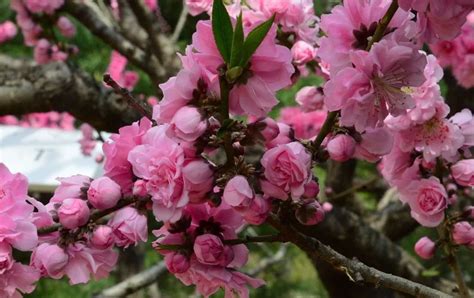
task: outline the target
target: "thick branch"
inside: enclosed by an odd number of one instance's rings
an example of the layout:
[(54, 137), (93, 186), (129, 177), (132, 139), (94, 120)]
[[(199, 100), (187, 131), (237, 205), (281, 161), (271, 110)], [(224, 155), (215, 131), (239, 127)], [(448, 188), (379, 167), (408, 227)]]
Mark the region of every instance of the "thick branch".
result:
[(142, 50), (133, 44), (122, 35), (104, 23), (100, 18), (88, 5), (88, 1), (74, 0), (66, 1), (64, 8), (65, 11), (73, 16), (91, 31), (91, 32), (113, 48), (129, 59), (129, 61), (144, 71), (156, 82), (160, 82), (166, 80), (169, 75), (167, 70), (152, 56), (148, 55)]
[(384, 287), (392, 289), (399, 292), (419, 297), (452, 297), (439, 291), (401, 277), (386, 273), (370, 267), (355, 259), (349, 259), (339, 253), (328, 246), (323, 244), (316, 239), (304, 235), (298, 232), (289, 226), (281, 224), (278, 219), (272, 218), (270, 223), (278, 230), (283, 233), (284, 237), (299, 247), (311, 256), (315, 258), (321, 259), (330, 264), (338, 270), (347, 274), (352, 281), (357, 282), (369, 283), (377, 287)]
[(139, 119), (140, 115), (134, 110), (129, 108), (128, 104), (121, 98), (95, 81), (90, 75), (69, 65), (60, 62), (43, 65), (35, 65), (31, 62), (27, 62), (0, 55), (0, 115), (22, 115), (30, 113), (55, 111), (62, 112), (68, 112), (78, 119), (90, 124), (99, 130), (114, 131), (121, 127)]
[(109, 288), (104, 290), (100, 293), (93, 296), (93, 297), (98, 298), (112, 298), (125, 297), (129, 294), (133, 293), (148, 286), (152, 284), (157, 280), (159, 276), (166, 272), (166, 266), (164, 262), (160, 262), (147, 270), (132, 276), (129, 278)]

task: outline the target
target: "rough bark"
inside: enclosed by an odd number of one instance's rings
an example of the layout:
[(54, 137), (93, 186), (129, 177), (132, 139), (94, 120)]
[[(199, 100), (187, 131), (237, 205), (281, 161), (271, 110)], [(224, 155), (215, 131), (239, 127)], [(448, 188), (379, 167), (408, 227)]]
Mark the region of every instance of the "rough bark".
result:
[(59, 62), (43, 65), (36, 65), (28, 61), (14, 60), (9, 57), (0, 55), (0, 115), (23, 115), (28, 113), (56, 111), (61, 112), (68, 112), (78, 119), (90, 124), (99, 130), (108, 131), (116, 131), (121, 127), (139, 119), (140, 115), (135, 110), (131, 109), (123, 99), (96, 81), (88, 74), (65, 63)]

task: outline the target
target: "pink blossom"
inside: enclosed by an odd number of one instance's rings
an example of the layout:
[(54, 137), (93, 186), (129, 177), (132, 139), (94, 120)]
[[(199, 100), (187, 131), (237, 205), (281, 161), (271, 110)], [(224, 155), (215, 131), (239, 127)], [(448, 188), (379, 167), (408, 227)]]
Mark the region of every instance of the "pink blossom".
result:
[(235, 207), (242, 206), (248, 206), (253, 198), (254, 197), (254, 193), (247, 180), (244, 176), (238, 175), (228, 181), (225, 187), (223, 195), (223, 200), (228, 204)]
[(293, 128), (295, 137), (301, 139), (311, 139), (315, 137), (319, 132), (327, 116), (327, 112), (323, 110), (319, 110), (305, 113), (303, 110), (297, 107), (285, 107), (280, 110), (280, 115), (279, 120), (289, 125)]
[(12, 249), (10, 245), (9, 244), (4, 242), (0, 242), (0, 275), (11, 269), (14, 263), (14, 262), (12, 254)]
[(90, 204), (97, 209), (102, 210), (114, 207), (121, 198), (121, 190), (119, 185), (111, 179), (105, 176), (93, 180), (90, 185), (89, 189), (87, 191), (87, 197)]
[(265, 179), (261, 180), (262, 191), (269, 196), (284, 200), (290, 195), (293, 199), (299, 199), (304, 193), (304, 186), (311, 181), (311, 156), (301, 144), (297, 142), (293, 142), (288, 144), (280, 145), (265, 152), (261, 160), (261, 164), (265, 168), (264, 173)]
[(80, 127), (81, 133), (82, 133), (82, 137), (79, 141), (79, 143), (81, 147), (81, 151), (84, 155), (89, 156), (90, 156), (95, 147), (97, 142), (96, 141), (93, 134), (94, 130), (94, 128), (88, 124), (87, 123), (83, 123)]
[(278, 130), (278, 134), (275, 138), (266, 141), (265, 146), (270, 149), (279, 145), (284, 144), (290, 143), (293, 139), (294, 132), (290, 126), (286, 124), (281, 122), (277, 122)]
[(76, 33), (76, 30), (74, 24), (66, 17), (62, 16), (58, 18), (57, 25), (62, 35), (69, 38), (73, 37)]
[(454, 242), (455, 243), (461, 245), (469, 245), (474, 246), (474, 229), (469, 222), (465, 221), (462, 221), (457, 223), (453, 226), (452, 233), (452, 238)]
[(173, 253), (166, 254), (165, 258), (165, 263), (169, 271), (174, 274), (187, 272), (186, 271), (189, 269), (190, 265), (189, 258), (182, 254), (173, 252)]
[(298, 104), (302, 107), (303, 111), (308, 112), (318, 110), (322, 108), (324, 104), (324, 98), (323, 89), (319, 87), (309, 86), (304, 87), (297, 92), (295, 99)]
[(0, 44), (1, 44), (15, 37), (17, 33), (17, 29), (13, 22), (9, 21), (5, 21), (7, 22), (0, 23)]
[(98, 225), (94, 230), (90, 239), (90, 242), (93, 248), (101, 249), (102, 250), (110, 248), (114, 243), (114, 232), (112, 228), (106, 225)]
[(358, 158), (364, 159), (370, 162), (374, 162), (378, 160), (383, 156), (389, 153), (392, 149), (394, 143), (394, 139), (392, 134), (388, 129), (384, 128), (377, 128), (373, 129), (367, 129), (366, 132), (361, 135), (362, 140), (356, 145), (355, 156)]
[(413, 181), (409, 184), (401, 189), (401, 195), (400, 199), (404, 202), (406, 202), (410, 205), (412, 217), (422, 225), (428, 227), (435, 227), (439, 225), (444, 218), (444, 211), (447, 206), (447, 200), (448, 196), (444, 186), (440, 183), (438, 179), (434, 177), (430, 177), (429, 179), (422, 179), (417, 181)]
[(63, 178), (56, 178), (61, 184), (55, 189), (54, 194), (50, 201), (54, 203), (59, 203), (67, 199), (77, 199), (86, 198), (86, 193), (92, 179), (86, 176), (82, 175), (74, 175), (74, 176)]
[(291, 54), (292, 52), (293, 59), (296, 64), (304, 64), (309, 62), (315, 60), (316, 56), (316, 49), (311, 45), (304, 41), (297, 41), (293, 46), (291, 49)]
[(217, 236), (210, 234), (204, 234), (196, 237), (193, 248), (195, 254), (199, 262), (209, 265), (218, 265), (225, 266), (229, 264), (232, 260), (234, 256), (231, 248), (223, 245), (222, 241)]
[[(273, 140), (277, 137), (279, 133), (279, 129), (278, 125), (276, 121), (269, 117), (266, 117), (260, 121), (260, 123), (262, 123), (266, 126), (260, 132), (263, 137), (265, 142), (269, 142)], [(254, 123), (258, 123), (259, 121), (258, 121)]]
[(58, 210), (59, 222), (65, 227), (69, 229), (74, 229), (81, 226), (85, 225), (89, 219), (90, 211), (87, 205), (86, 201), (79, 199), (65, 199), (62, 203)]
[(188, 8), (189, 12), (192, 16), (196, 16), (204, 12), (208, 12), (211, 9), (212, 5), (212, 0), (186, 0), (186, 5)]
[(396, 116), (406, 113), (406, 109), (415, 107), (415, 101), (404, 88), (421, 86), (426, 79), (423, 73), (426, 63), (426, 57), (414, 49), (388, 41), (381, 41), (373, 46), (369, 52), (363, 51), (353, 51), (350, 56), (355, 68), (348, 67), (335, 74), (326, 84), (324, 88), (326, 105), (329, 111), (335, 111), (341, 109), (341, 124), (349, 127), (354, 125), (357, 131), (363, 132), (366, 127), (374, 127), (381, 124), (384, 119), (389, 113)]
[(153, 212), (158, 220), (169, 221), (177, 221), (181, 216), (183, 207), (189, 202), (188, 190), (186, 189), (183, 174), (183, 170), (185, 155), (183, 149), (180, 144), (169, 138), (166, 134), (167, 126), (157, 126), (150, 129), (143, 137), (143, 144), (135, 147), (130, 152), (128, 158), (133, 167), (133, 171), (136, 176), (147, 181), (147, 189), (153, 200)]
[(247, 223), (254, 225), (259, 225), (265, 222), (270, 211), (271, 207), (270, 202), (264, 198), (260, 195), (256, 195), (251, 201), (249, 205), (242, 208), (238, 208), (237, 210), (241, 215)]
[(207, 127), (206, 122), (201, 114), (198, 109), (194, 107), (184, 106), (178, 110), (171, 120), (169, 128), (169, 132), (171, 137), (175, 136), (183, 141), (192, 142), (201, 136), (205, 131)]
[(136, 245), (140, 241), (147, 241), (147, 220), (146, 216), (139, 213), (135, 208), (129, 207), (125, 207), (116, 212), (113, 217), (109, 220), (108, 224), (113, 230), (115, 238), (115, 242), (117, 246), (125, 248), (132, 244)]
[(139, 179), (140, 180), (135, 181), (133, 185), (133, 189), (132, 191), (133, 195), (143, 197), (147, 196), (146, 181)]
[(325, 216), (325, 212), (323, 208), (318, 201), (314, 200), (305, 200), (298, 208), (295, 213), (296, 218), (301, 224), (306, 225), (315, 225), (323, 221)]
[(457, 80), (460, 85), (467, 89), (474, 87), (474, 50), (471, 54), (464, 56), (463, 61), (456, 65), (453, 69), (453, 73)]
[(125, 71), (128, 62), (127, 58), (123, 56), (119, 53), (115, 51), (112, 51), (109, 65), (107, 71), (112, 78), (120, 85), (125, 88), (132, 90), (136, 84), (138, 80), (138, 74), (134, 72), (130, 71)]
[(201, 159), (193, 159), (195, 160), (188, 161), (182, 169), (185, 187), (188, 193), (189, 198), (190, 202), (195, 203), (201, 202), (206, 199), (206, 195), (212, 188), (214, 174), (209, 164)]
[[(346, 2), (342, 5), (338, 5), (333, 8), (330, 14), (321, 15), (321, 30), (325, 33), (326, 37), (321, 38), (318, 55), (324, 63), (328, 63), (330, 66), (331, 77), (344, 68), (351, 66), (351, 60), (350, 55), (353, 50), (366, 50), (368, 46), (368, 40), (375, 32), (377, 23), (388, 9), (391, 2), (384, 0), (375, 0), (369, 1), (355, 0)], [(389, 23), (387, 33), (382, 40), (407, 40), (415, 34), (409, 29), (415, 25), (411, 20), (412, 15), (399, 9)]]
[(451, 173), (456, 182), (460, 185), (467, 187), (472, 186), (470, 187), (474, 186), (474, 159), (465, 159), (467, 160), (463, 160), (459, 161), (451, 167)]
[(436, 248), (435, 244), (430, 238), (425, 236), (425, 237), (420, 238), (416, 243), (414, 248), (417, 255), (423, 259), (430, 259), (434, 256)]
[(136, 122), (131, 125), (123, 127), (119, 129), (119, 134), (113, 134), (103, 145), (103, 149), (105, 157), (104, 170), (104, 175), (109, 177), (120, 185), (124, 194), (131, 194), (133, 183), (133, 175), (132, 166), (127, 160), (129, 152), (136, 146), (141, 144), (143, 135), (151, 128), (151, 122), (147, 118), (143, 118), (138, 122)]
[(450, 121), (451, 122), (455, 124), (459, 127), (464, 138), (464, 147), (474, 146), (474, 118), (472, 112), (468, 109), (463, 109), (462, 111), (457, 113), (449, 119)]
[(43, 13), (52, 14), (59, 8), (64, 4), (64, 0), (46, 0), (48, 1), (42, 0), (25, 0), (24, 2), (29, 11), (33, 13)]
[(12, 298), (16, 298), (21, 297), (21, 293), (31, 293), (35, 288), (34, 283), (39, 280), (40, 276), (39, 272), (35, 268), (28, 266), (24, 265), (16, 261), (9, 270), (0, 275), (0, 297)]
[(328, 152), (331, 159), (342, 162), (348, 160), (353, 157), (355, 152), (356, 144), (355, 140), (351, 137), (347, 135), (343, 134), (339, 134), (328, 141), (326, 148)]
[(111, 270), (113, 269), (117, 262), (118, 257), (118, 253), (110, 249), (106, 250), (99, 250), (90, 248), (79, 242), (68, 246), (66, 249), (69, 259), (68, 263), (64, 269), (65, 274), (69, 277), (69, 282), (71, 285), (83, 283), (86, 283), (90, 280), (91, 276), (96, 280), (106, 278)]
[[(247, 81), (243, 82), (238, 81), (230, 93), (229, 106), (232, 113), (237, 115), (248, 114), (259, 117), (264, 116), (277, 104), (277, 100), (275, 96), (276, 91), (291, 84), (291, 76), (294, 71), (291, 61), (291, 53), (289, 49), (275, 43), (276, 28), (273, 27), (263, 41), (250, 60), (250, 69), (248, 70)], [(224, 61), (222, 59), (217, 49), (212, 32), (210, 21), (200, 21), (197, 25), (197, 30), (193, 37), (193, 46), (196, 52), (194, 55), (199, 64), (206, 68), (207, 72), (217, 75), (218, 69)]]
[(412, 181), (420, 179), (421, 175), (419, 171), (420, 171), (420, 166), (421, 158), (413, 159), (410, 152), (405, 152), (400, 149), (398, 139), (395, 139), (393, 148), (391, 152), (383, 157), (382, 163), (382, 167), (381, 172), (383, 176), (391, 186), (400, 187), (407, 185)]
[(35, 268), (40, 272), (42, 276), (51, 278), (55, 279), (59, 279), (63, 277), (65, 268), (68, 263), (69, 258), (64, 249), (55, 244), (42, 243), (34, 250), (31, 256), (31, 265)]

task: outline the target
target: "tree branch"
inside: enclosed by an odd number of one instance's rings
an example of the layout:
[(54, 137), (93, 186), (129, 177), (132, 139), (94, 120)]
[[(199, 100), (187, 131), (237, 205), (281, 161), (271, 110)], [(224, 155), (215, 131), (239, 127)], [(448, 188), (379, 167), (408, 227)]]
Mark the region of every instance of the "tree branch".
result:
[(119, 96), (95, 81), (90, 75), (65, 63), (59, 62), (43, 65), (36, 65), (30, 61), (19, 60), (6, 56), (0, 55), (0, 115), (22, 115), (30, 113), (56, 111), (70, 113), (76, 118), (89, 124), (102, 131), (116, 131), (121, 127), (139, 119), (141, 114), (129, 108), (128, 104)]
[(157, 280), (159, 276), (166, 272), (166, 266), (163, 261), (142, 272), (132, 276), (121, 282), (93, 296), (95, 298), (112, 298), (125, 297), (130, 294), (135, 292), (152, 284)]
[(360, 282), (369, 283), (377, 287), (384, 287), (392, 289), (399, 292), (419, 297), (451, 297), (451, 296), (439, 291), (401, 277), (386, 273), (366, 265), (356, 259), (349, 259), (339, 253), (328, 246), (323, 244), (319, 240), (303, 235), (288, 225), (283, 225), (275, 216), (269, 219), (270, 224), (282, 233), (285, 238), (299, 247), (313, 257), (321, 259), (330, 264), (338, 270), (343, 272), (354, 282)]

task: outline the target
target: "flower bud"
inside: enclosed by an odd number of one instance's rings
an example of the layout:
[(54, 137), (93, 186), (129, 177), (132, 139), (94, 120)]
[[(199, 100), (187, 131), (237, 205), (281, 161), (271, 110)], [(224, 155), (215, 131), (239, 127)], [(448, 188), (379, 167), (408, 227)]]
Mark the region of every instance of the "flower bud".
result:
[(302, 197), (314, 199), (319, 193), (320, 189), (318, 183), (315, 181), (313, 180), (304, 186), (305, 191)]
[(113, 231), (111, 227), (105, 225), (101, 225), (97, 227), (96, 227), (90, 239), (90, 242), (93, 247), (103, 250), (108, 248), (112, 246), (114, 243)]
[(207, 124), (197, 108), (188, 106), (184, 106), (178, 110), (171, 120), (169, 128), (170, 128), (169, 133), (174, 136), (188, 142), (193, 142), (202, 135), (207, 128)]
[(226, 266), (232, 261), (233, 257), (233, 252), (231, 248), (224, 246), (220, 238), (214, 235), (210, 234), (204, 234), (196, 237), (195, 242), (193, 248), (195, 254), (199, 262), (208, 265), (215, 265)]
[(261, 133), (265, 140), (265, 142), (268, 142), (274, 139), (278, 136), (279, 132), (279, 128), (277, 122), (271, 118), (268, 117), (264, 119), (261, 121), (265, 123), (265, 127), (261, 132)]
[(75, 26), (74, 25), (67, 17), (62, 16), (58, 19), (57, 24), (59, 30), (63, 36), (70, 38), (74, 36), (76, 32)]
[(146, 183), (144, 180), (138, 179), (140, 180), (135, 181), (132, 192), (134, 196), (145, 197), (147, 194)]
[(308, 87), (304, 87), (297, 92), (295, 99), (297, 103), (301, 106), (304, 111), (308, 112), (317, 110), (322, 108), (324, 104), (324, 95), (322, 91), (322, 88), (318, 87), (310, 86), (306, 86)]
[(115, 206), (121, 197), (121, 189), (119, 185), (111, 179), (105, 176), (96, 179), (92, 181), (89, 188), (87, 192), (88, 199), (91, 205), (100, 210), (108, 209)]
[(433, 257), (436, 249), (436, 246), (434, 242), (429, 238), (425, 236), (425, 237), (420, 238), (416, 243), (414, 248), (417, 255), (423, 259), (429, 259)]
[(468, 187), (470, 186), (474, 186), (474, 159), (466, 159), (468, 160), (463, 160), (459, 161), (451, 167), (451, 173), (456, 182), (457, 183), (462, 186)]
[(64, 274), (64, 269), (68, 263), (69, 258), (65, 251), (60, 247), (56, 244), (43, 243), (36, 248), (33, 252), (31, 256), (31, 266), (32, 266), (40, 271), (42, 276), (47, 276), (54, 279), (60, 279)]
[(235, 207), (238, 206), (245, 206), (249, 205), (254, 195), (253, 191), (245, 177), (240, 175), (237, 175), (228, 181), (225, 187), (223, 195), (223, 200), (228, 204)]
[(295, 216), (300, 223), (304, 225), (315, 225), (321, 222), (325, 218), (325, 213), (322, 207), (317, 200), (307, 200), (295, 211)]
[(452, 231), (452, 236), (454, 243), (461, 245), (468, 245), (472, 242), (474, 242), (474, 228), (466, 221), (462, 221), (455, 224)]
[(189, 259), (184, 255), (179, 253), (172, 252), (165, 255), (165, 263), (169, 271), (174, 274), (187, 272), (186, 271), (189, 269), (190, 265)]
[(353, 157), (355, 150), (356, 144), (355, 140), (351, 137), (343, 134), (339, 134), (330, 140), (327, 145), (327, 151), (329, 152), (330, 158), (336, 161), (340, 161), (341, 162), (346, 161)]
[(250, 224), (255, 225), (259, 225), (263, 223), (266, 219), (270, 210), (270, 206), (269, 202), (260, 195), (256, 195), (252, 201), (251, 201), (250, 205), (242, 209), (238, 209), (238, 211), (246, 221)]
[(58, 210), (59, 222), (65, 227), (69, 229), (74, 229), (81, 226), (85, 225), (89, 219), (90, 211), (87, 205), (86, 201), (79, 199), (65, 199), (62, 203)]
[(304, 64), (309, 62), (315, 59), (316, 55), (316, 49), (311, 45), (304, 41), (297, 41), (293, 46), (291, 50), (294, 62), (297, 64)]

